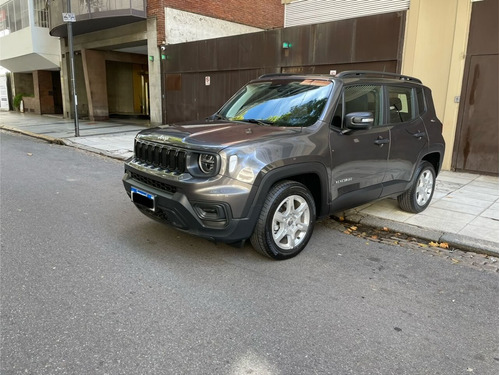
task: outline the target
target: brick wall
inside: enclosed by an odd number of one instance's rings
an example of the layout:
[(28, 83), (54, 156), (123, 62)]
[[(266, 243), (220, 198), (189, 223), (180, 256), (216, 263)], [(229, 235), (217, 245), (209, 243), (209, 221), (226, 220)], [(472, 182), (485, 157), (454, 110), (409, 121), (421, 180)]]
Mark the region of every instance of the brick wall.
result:
[(264, 29), (281, 28), (284, 24), (284, 9), (281, 0), (206, 0), (202, 1), (196, 0), (148, 0), (147, 4), (148, 17), (156, 17), (157, 21), (158, 43), (165, 39), (165, 15), (164, 8), (169, 7), (181, 10), (242, 24)]

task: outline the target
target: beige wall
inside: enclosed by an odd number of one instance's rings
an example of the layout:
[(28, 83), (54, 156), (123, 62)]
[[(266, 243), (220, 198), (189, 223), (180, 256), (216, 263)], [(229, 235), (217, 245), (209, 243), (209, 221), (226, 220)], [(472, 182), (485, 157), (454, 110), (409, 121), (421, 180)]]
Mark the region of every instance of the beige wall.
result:
[(438, 118), (443, 122), (443, 135), (447, 145), (442, 168), (448, 171), (451, 167), (452, 153), (457, 123), (459, 104), (453, 100), (460, 95), (467, 47), (468, 32), (472, 7), (471, 0), (411, 0), (410, 9), (407, 14), (406, 32), (402, 65), (402, 73), (420, 78), (426, 86), (431, 88)]

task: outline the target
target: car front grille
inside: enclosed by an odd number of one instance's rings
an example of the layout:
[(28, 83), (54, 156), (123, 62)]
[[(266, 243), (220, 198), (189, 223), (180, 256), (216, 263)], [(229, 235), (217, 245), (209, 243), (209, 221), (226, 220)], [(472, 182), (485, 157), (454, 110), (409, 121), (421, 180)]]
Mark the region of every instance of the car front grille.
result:
[(176, 187), (153, 179), (145, 176), (140, 175), (136, 173), (133, 172), (129, 174), (131, 178), (142, 183), (146, 185), (151, 186), (157, 189), (162, 190), (171, 194), (173, 194), (177, 191)]
[(187, 152), (180, 149), (140, 140), (136, 140), (134, 149), (136, 161), (155, 167), (174, 172), (182, 173), (186, 171), (186, 162)]

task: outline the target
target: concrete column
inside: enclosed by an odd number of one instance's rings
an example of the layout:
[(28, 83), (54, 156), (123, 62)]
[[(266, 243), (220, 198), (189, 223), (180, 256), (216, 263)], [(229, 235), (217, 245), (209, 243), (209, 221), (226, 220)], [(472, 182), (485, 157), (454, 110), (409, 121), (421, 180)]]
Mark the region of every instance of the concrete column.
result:
[[(148, 61), (149, 88), (150, 106), (150, 121), (152, 125), (158, 125), (162, 124), (162, 99), (161, 86), (162, 82), (161, 69), (161, 58), (158, 46), (157, 36), (156, 21), (156, 17), (151, 17), (147, 19), (147, 39)], [(149, 57), (153, 56), (153, 62)]]
[(71, 118), (71, 111), (72, 113), (70, 98), (70, 83), (68, 63), (67, 49), (65, 45), (65, 39), (60, 37), (60, 44), (62, 57), (60, 66), (61, 66), (60, 76), (61, 82), (61, 89), (63, 109), (63, 118)]
[(103, 52), (94, 50), (81, 49), (85, 83), (89, 112), (89, 117), (91, 121), (104, 120), (109, 118), (109, 113), (107, 92), (106, 69), (106, 64)]
[[(32, 72), (33, 82), (33, 93), (34, 95), (33, 100), (30, 100), (31, 101), (34, 112), (34, 113), (39, 115), (43, 112), (41, 112), (40, 93), (39, 72), (40, 71), (34, 71)], [(27, 97), (25, 101), (29, 100)]]

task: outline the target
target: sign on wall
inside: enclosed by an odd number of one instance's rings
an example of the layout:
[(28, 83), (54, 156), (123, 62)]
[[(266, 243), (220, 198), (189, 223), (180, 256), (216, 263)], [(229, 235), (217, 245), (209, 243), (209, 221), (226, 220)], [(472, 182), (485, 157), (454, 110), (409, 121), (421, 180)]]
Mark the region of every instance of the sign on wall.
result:
[(7, 86), (7, 77), (4, 75), (0, 75), (0, 110), (4, 111), (8, 111), (9, 109), (8, 93)]

